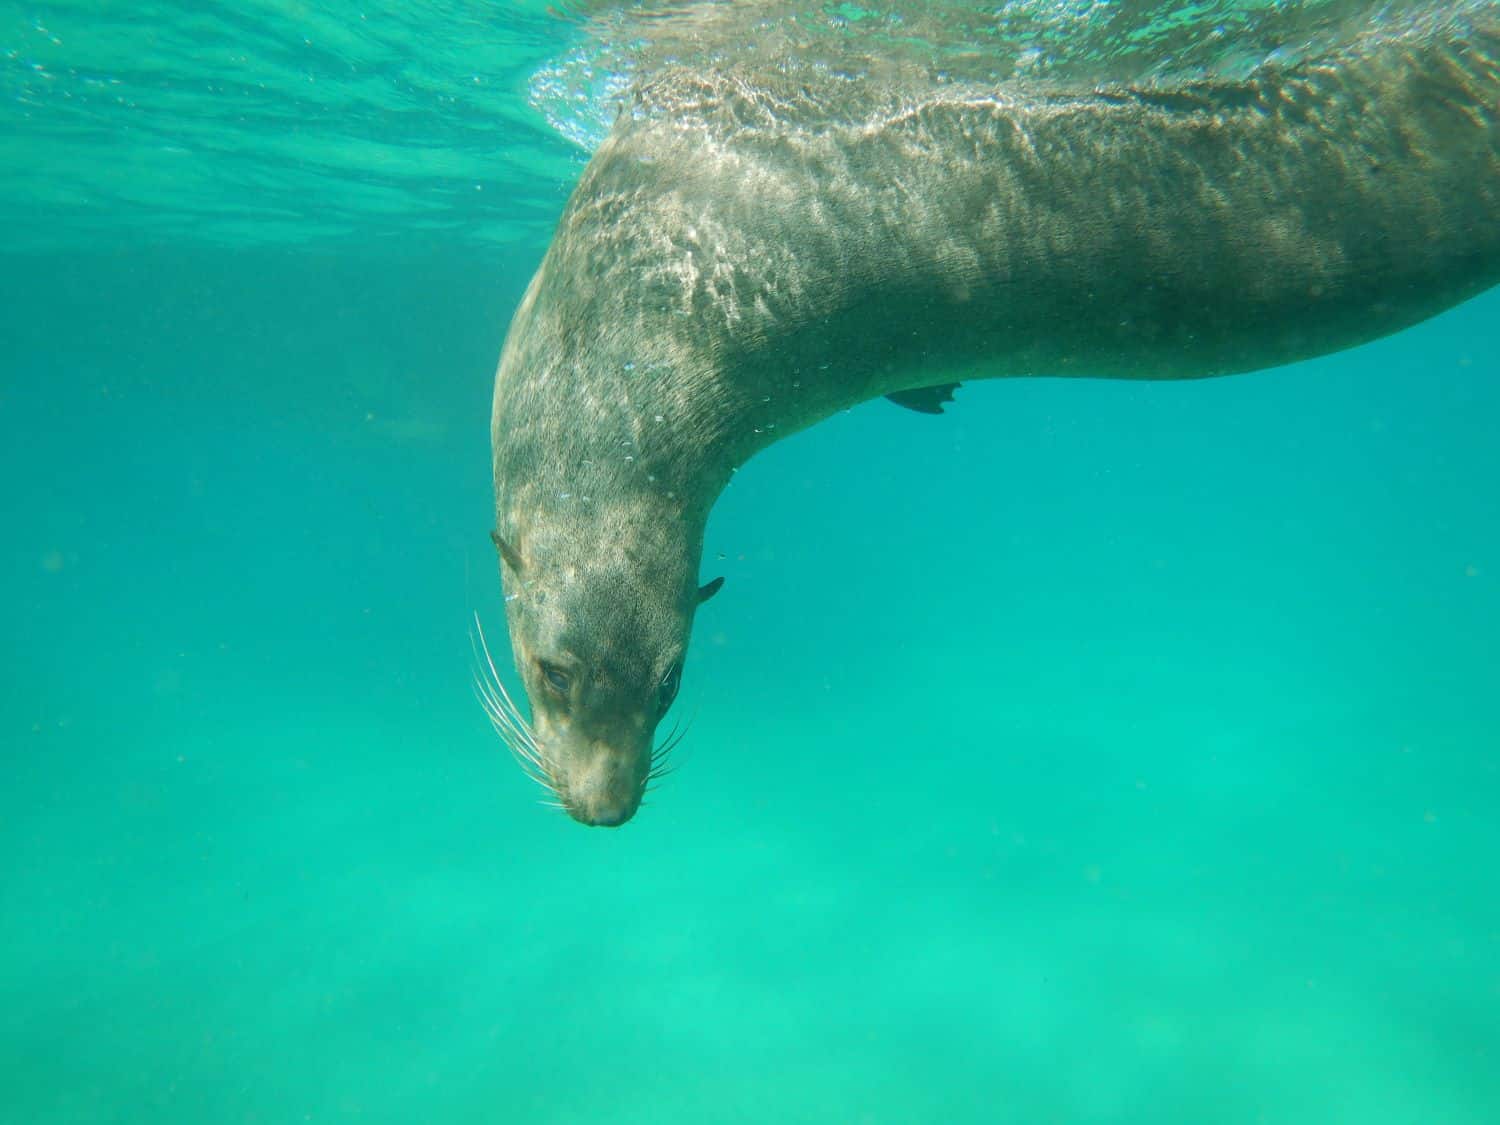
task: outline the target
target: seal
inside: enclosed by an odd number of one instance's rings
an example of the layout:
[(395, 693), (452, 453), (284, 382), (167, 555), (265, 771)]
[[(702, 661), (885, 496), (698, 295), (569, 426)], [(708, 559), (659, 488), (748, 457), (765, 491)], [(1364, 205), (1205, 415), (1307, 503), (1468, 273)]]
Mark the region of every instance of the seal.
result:
[(614, 128), (587, 166), (511, 324), (495, 378), (492, 421), (495, 529), (513, 657), (532, 710), (529, 723), (492, 674), (485, 695), (500, 733), (576, 821), (614, 827), (633, 816), (672, 743), (656, 734), (677, 693), (695, 612), (720, 583), (699, 584), (706, 516), (731, 474), (762, 447), (878, 395), (935, 413), (964, 380), (1024, 375), (1176, 380), (1257, 370), (1349, 347), (1404, 328), (1482, 291), (1500, 279), (1500, 14), (1491, 2), (1374, 27), (1292, 64), (1266, 61), (1242, 78), (1060, 89), (944, 83), (896, 92), (843, 78), (669, 66), (638, 80)]

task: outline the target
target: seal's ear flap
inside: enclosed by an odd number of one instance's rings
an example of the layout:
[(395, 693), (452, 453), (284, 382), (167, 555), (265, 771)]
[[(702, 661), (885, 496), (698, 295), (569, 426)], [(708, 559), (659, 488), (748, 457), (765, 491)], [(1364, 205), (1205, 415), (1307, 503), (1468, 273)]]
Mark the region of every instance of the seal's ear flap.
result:
[(490, 536), (504, 562), (515, 574), (520, 575), (523, 569), (521, 558), (514, 548), (501, 537), (498, 531), (491, 529)]
[(698, 591), (698, 604), (702, 604), (714, 596), (721, 589), (725, 579), (721, 576), (716, 578), (700, 587)]

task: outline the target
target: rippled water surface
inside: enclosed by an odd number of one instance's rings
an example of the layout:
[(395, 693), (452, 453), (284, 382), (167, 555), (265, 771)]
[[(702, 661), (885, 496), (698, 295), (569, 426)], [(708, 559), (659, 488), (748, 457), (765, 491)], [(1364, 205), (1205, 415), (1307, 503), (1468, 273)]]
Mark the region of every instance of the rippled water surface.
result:
[(632, 81), (660, 64), (835, 67), (873, 81), (1169, 82), (1295, 55), (1404, 7), (1343, 3), (703, 4), (12, 4), (0, 0), (0, 466), (6, 516), (0, 564), (0, 1122), (83, 1122), (1261, 1122), (1490, 1125), (1500, 1113), (1500, 299), (1495, 292), (1381, 343), (1272, 372), (1187, 385), (1020, 381), (969, 386), (941, 419), (874, 402), (775, 447), (741, 471), (714, 513), (705, 557), (727, 586), (700, 616), (679, 705), (694, 720), (680, 772), (623, 831), (588, 831), (543, 808), (489, 731), (469, 681), (469, 614), (503, 628), (489, 530), (488, 385), (507, 321), (579, 172)]

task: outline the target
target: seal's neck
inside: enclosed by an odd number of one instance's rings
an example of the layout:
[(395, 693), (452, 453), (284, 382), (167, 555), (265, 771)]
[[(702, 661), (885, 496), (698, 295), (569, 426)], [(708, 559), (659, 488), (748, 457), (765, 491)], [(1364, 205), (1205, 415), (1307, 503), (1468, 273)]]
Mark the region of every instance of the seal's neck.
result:
[(586, 293), (583, 305), (606, 304), (609, 311), (580, 307), (579, 291), (553, 292), (552, 281), (561, 267), (551, 252), (515, 313), (495, 383), (492, 419), (495, 482), (501, 535), (507, 534), (507, 516), (516, 510), (546, 511), (626, 497), (633, 511), (670, 519), (700, 534), (710, 508), (732, 473), (748, 457), (792, 428), (770, 383), (726, 374), (722, 355), (692, 336), (680, 319), (643, 301)]

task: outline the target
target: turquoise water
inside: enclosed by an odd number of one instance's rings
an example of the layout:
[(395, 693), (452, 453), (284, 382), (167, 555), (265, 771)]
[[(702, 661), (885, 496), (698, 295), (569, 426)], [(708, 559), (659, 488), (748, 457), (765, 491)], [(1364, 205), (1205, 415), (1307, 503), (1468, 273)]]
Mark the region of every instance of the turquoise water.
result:
[[(4, 9), (0, 423), (5, 532), (0, 538), (0, 1122), (1221, 1122), (1494, 1123), (1500, 1106), (1500, 292), (1372, 346), (1269, 373), (1187, 385), (1020, 381), (969, 386), (941, 419), (874, 402), (774, 447), (738, 474), (712, 519), (704, 566), (728, 582), (700, 615), (679, 709), (694, 719), (680, 770), (624, 830), (587, 830), (546, 809), (492, 735), (470, 687), (469, 614), (503, 629), (489, 527), (488, 386), (507, 320), (584, 156), (535, 106), (534, 73), (577, 45), (578, 25), (534, 7), (365, 9), (381, 30), (337, 38), (358, 16), (279, 6), (110, 9), (81, 4)], [(134, 108), (96, 100), (87, 80), (126, 87)], [(233, 56), (239, 102), (212, 92)]]

